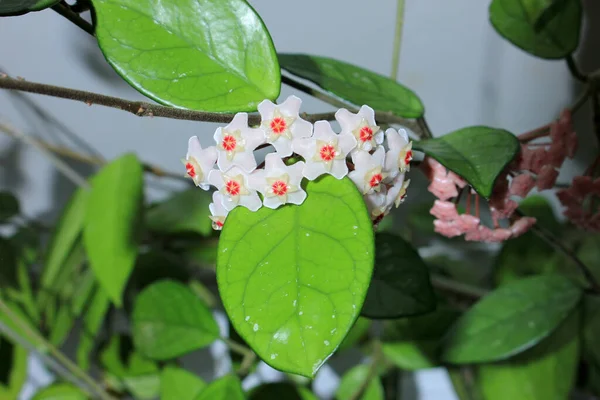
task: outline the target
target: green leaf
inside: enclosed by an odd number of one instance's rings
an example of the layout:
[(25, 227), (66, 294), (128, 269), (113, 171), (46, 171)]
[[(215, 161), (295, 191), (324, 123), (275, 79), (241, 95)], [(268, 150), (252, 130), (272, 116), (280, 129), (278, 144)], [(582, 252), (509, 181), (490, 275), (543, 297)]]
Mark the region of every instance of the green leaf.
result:
[(19, 203), (16, 197), (9, 192), (3, 191), (0, 194), (0, 223), (4, 222), (8, 220), (14, 216), (20, 214), (20, 208)]
[(457, 364), (485, 362), (505, 359), (530, 348), (553, 332), (580, 300), (581, 290), (567, 279), (557, 275), (542, 275), (521, 280), (502, 286), (481, 300), (459, 319), (445, 340), (443, 358), (447, 362)]
[(583, 343), (584, 349), (583, 353), (586, 360), (600, 367), (600, 342), (598, 339), (600, 336), (600, 299), (596, 296), (588, 295), (584, 297), (583, 332)]
[(95, 339), (104, 321), (105, 317), (110, 305), (110, 300), (107, 293), (101, 286), (95, 285), (95, 289), (89, 304), (85, 312), (83, 319), (83, 324), (79, 338), (79, 342), (76, 354), (77, 361), (83, 370), (89, 369), (90, 365), (90, 354), (94, 349), (95, 343)]
[(401, 237), (386, 233), (378, 233), (376, 237), (376, 254), (375, 267), (365, 302), (361, 311), (361, 315), (371, 318), (389, 319), (426, 313), (431, 311), (435, 308), (436, 300), (430, 281), (427, 267), (416, 250)]
[(245, 396), (240, 382), (238, 378), (232, 375), (228, 375), (210, 383), (194, 400), (244, 400)]
[(145, 95), (162, 104), (191, 109), (220, 112), (254, 111), (263, 99), (276, 100), (280, 91), (280, 72), (276, 54), (271, 38), (261, 19), (245, 0), (182, 0), (175, 2), (171, 0), (92, 0), (96, 17), (96, 35), (100, 47), (111, 66), (131, 85)]
[(33, 7), (39, 0), (0, 0), (0, 15), (18, 15), (23, 14), (29, 11), (31, 7)]
[(243, 207), (236, 207), (229, 215), (219, 240), (217, 267), (217, 276), (221, 298), (234, 327), (259, 356), (272, 367), (291, 373), (312, 377), (342, 341), (358, 316), (371, 278), (374, 259), (373, 228), (363, 198), (352, 181), (347, 178), (337, 180), (329, 175), (307, 184), (307, 198), (301, 206), (287, 205), (276, 210), (263, 207), (254, 213)]
[(369, 329), (371, 325), (371, 321), (367, 318), (359, 317), (354, 324), (340, 345), (338, 349), (339, 351), (350, 348), (361, 342), (360, 341), (368, 334)]
[(257, 387), (250, 392), (248, 398), (250, 400), (311, 400), (317, 398), (308, 391), (302, 391), (302, 388), (288, 382), (278, 382), (274, 383), (268, 383)]
[[(349, 400), (354, 399), (370, 374), (370, 366), (366, 365), (359, 365), (354, 367), (344, 374), (336, 393), (336, 400)], [(384, 393), (382, 385), (378, 376), (375, 376), (368, 384), (368, 385), (359, 400), (384, 400)]]
[(119, 308), (122, 303), (122, 293), (134, 265), (137, 254), (137, 238), (139, 215), (143, 199), (143, 168), (136, 156), (132, 154), (126, 154), (103, 168), (92, 180), (92, 187), (87, 203), (84, 220), (84, 244), (88, 255), (91, 268), (95, 273), (99, 283), (106, 291), (113, 303)]
[(200, 378), (190, 372), (178, 367), (167, 366), (162, 372), (161, 376), (160, 391), (160, 400), (194, 400), (202, 390), (206, 387), (206, 383)]
[(206, 346), (219, 338), (219, 329), (210, 311), (206, 306), (189, 288), (184, 285), (173, 281), (163, 280), (148, 287), (137, 296), (133, 312), (133, 334), (136, 347), (141, 352), (148, 357), (161, 360), (174, 358)]
[(508, 399), (531, 400), (560, 400), (568, 398), (575, 381), (579, 357), (579, 312), (574, 312), (553, 334), (531, 349), (507, 361), (479, 367), (478, 371), (479, 385), (486, 400), (503, 400)]
[(209, 215), (208, 207), (212, 200), (211, 195), (207, 192), (197, 188), (193, 188), (176, 194), (172, 197), (161, 203), (149, 209), (146, 214), (146, 225), (148, 229), (154, 232), (168, 234), (190, 232), (195, 232), (205, 236), (211, 235), (212, 231), (211, 221)]
[(44, 9), (49, 8), (60, 2), (62, 0), (38, 0), (34, 5), (30, 7), (30, 11), (40, 11)]
[(300, 77), (311, 81), (325, 90), (355, 105), (359, 106), (366, 104), (379, 112), (390, 112), (400, 117), (409, 118), (417, 118), (423, 116), (424, 110), (422, 102), (414, 92), (392, 79), (354, 65), (331, 58), (300, 54), (279, 54), (279, 61), (282, 67), (289, 72)]
[(56, 383), (51, 385), (44, 388), (36, 393), (32, 400), (87, 400), (88, 398), (85, 392), (73, 385), (66, 383)]
[(440, 364), (436, 359), (435, 355), (438, 345), (438, 341), (408, 341), (404, 342), (390, 343), (383, 344), (382, 349), (383, 353), (387, 359), (395, 365), (403, 370), (410, 371), (432, 368), (439, 366)]
[(0, 364), (0, 398), (5, 399), (14, 399), (18, 398), (23, 386), (27, 380), (27, 362), (28, 354), (25, 348), (19, 345), (14, 344), (0, 335), (0, 360), (3, 360)]
[(437, 160), (447, 168), (467, 180), (479, 194), (486, 198), (490, 196), (496, 179), (506, 166), (517, 154), (520, 148), (519, 140), (511, 133), (505, 130), (482, 126), (474, 126), (458, 130), (437, 138), (424, 140), (414, 143), (414, 148)]
[(566, 57), (577, 48), (579, 41), (582, 17), (582, 8), (580, 0), (567, 0), (563, 1), (545, 0), (493, 0), (489, 9), (490, 21), (498, 33), (516, 46), (535, 56), (548, 59), (558, 59)]

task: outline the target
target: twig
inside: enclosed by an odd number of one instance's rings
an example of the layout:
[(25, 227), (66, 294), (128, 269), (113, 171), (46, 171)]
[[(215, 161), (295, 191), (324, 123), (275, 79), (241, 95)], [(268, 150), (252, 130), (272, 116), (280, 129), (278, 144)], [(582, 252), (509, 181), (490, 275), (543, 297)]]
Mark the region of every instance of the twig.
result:
[(451, 279), (439, 275), (435, 275), (431, 274), (430, 277), (432, 285), (437, 288), (443, 291), (450, 292), (461, 296), (470, 298), (476, 300), (488, 294), (488, 290), (481, 288), (473, 286), (460, 282), (455, 281)]
[(93, 36), (94, 34), (94, 26), (81, 17), (78, 13), (74, 12), (66, 3), (62, 2), (57, 4), (52, 7), (53, 10), (73, 23), (77, 26)]
[(433, 138), (433, 135), (424, 116), (417, 119), (417, 123), (420, 128), (421, 135), (420, 136), (424, 139), (428, 139)]
[(377, 377), (380, 364), (383, 359), (383, 355), (381, 347), (381, 343), (379, 340), (375, 339), (373, 343), (373, 352), (372, 359), (369, 370), (365, 379), (361, 384), (357, 391), (348, 399), (351, 400), (357, 400), (361, 399), (368, 388), (371, 381)]
[(393, 80), (397, 80), (399, 65), (400, 58), (404, 18), (405, 0), (397, 0), (397, 9), (393, 49), (392, 62), (391, 73), (390, 75)]
[(569, 70), (574, 78), (582, 82), (586, 82), (588, 81), (588, 77), (580, 71), (572, 55), (570, 55), (565, 58)]

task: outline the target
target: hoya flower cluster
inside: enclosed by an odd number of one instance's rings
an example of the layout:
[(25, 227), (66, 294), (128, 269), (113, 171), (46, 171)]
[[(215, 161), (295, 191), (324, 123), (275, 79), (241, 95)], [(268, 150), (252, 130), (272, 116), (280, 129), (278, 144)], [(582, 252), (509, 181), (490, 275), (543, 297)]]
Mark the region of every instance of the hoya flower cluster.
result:
[[(183, 161), (187, 174), (199, 188), (206, 190), (213, 186), (217, 189), (213, 194), (213, 201), (209, 206), (214, 229), (221, 229), (229, 212), (238, 205), (255, 212), (262, 206), (275, 209), (285, 204), (301, 205), (308, 196), (302, 187), (302, 179), (314, 180), (327, 173), (338, 179), (348, 176), (357, 186), (363, 195), (372, 219), (377, 222), (393, 208), (405, 200), (409, 180), (405, 180), (405, 173), (409, 170), (412, 157), (412, 145), (405, 130), (387, 129), (385, 135), (376, 124), (373, 109), (363, 105), (356, 115), (345, 109), (337, 110), (335, 117), (340, 126), (340, 132), (335, 132), (328, 121), (317, 121), (314, 125), (300, 117), (301, 100), (295, 96), (290, 96), (281, 104), (277, 105), (268, 100), (261, 102), (258, 107), (262, 122), (256, 127), (249, 126), (247, 113), (238, 113), (229, 124), (216, 130), (214, 137), (216, 144), (203, 150), (196, 135), (189, 139), (187, 156)], [(275, 150), (266, 155), (264, 163), (258, 166), (254, 151), (270, 145)], [(387, 150), (382, 144), (387, 138)], [(304, 161), (295, 161), (300, 156)]]

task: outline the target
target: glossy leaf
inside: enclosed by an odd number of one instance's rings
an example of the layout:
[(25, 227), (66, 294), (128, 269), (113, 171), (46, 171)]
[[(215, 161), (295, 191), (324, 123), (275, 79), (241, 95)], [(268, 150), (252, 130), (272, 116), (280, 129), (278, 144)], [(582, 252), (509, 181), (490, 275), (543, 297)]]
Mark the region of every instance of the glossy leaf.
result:
[(535, 56), (550, 59), (557, 59), (565, 57), (572, 53), (578, 46), (580, 34), (582, 17), (581, 0), (566, 0), (562, 1), (544, 0), (493, 0), (489, 10), (490, 20), (497, 32), (516, 46)]
[(340, 180), (327, 176), (307, 184), (308, 197), (301, 206), (288, 205), (275, 210), (264, 207), (254, 213), (243, 207), (236, 207), (229, 215), (219, 240), (217, 271), (219, 290), (226, 310), (236, 330), (263, 360), (273, 367), (284, 371), (312, 377), (342, 341), (358, 316), (371, 278), (374, 258), (373, 228), (362, 197), (353, 182), (347, 178)]
[(161, 203), (149, 209), (146, 214), (146, 225), (149, 230), (160, 233), (172, 233), (195, 232), (205, 236), (212, 234), (212, 222), (209, 217), (210, 213), (208, 207), (212, 200), (211, 195), (207, 192), (197, 188), (193, 188), (176, 194), (172, 197)]
[(559, 328), (550, 336), (531, 349), (510, 360), (489, 365), (482, 365), (478, 370), (479, 385), (486, 400), (503, 400), (508, 399), (531, 400), (558, 400), (567, 399), (575, 382), (579, 357), (579, 313), (575, 312), (561, 324)]
[(245, 0), (183, 0), (175, 2), (171, 0), (92, 0), (97, 18), (96, 35), (100, 47), (108, 61), (124, 79), (143, 94), (162, 104), (191, 109), (220, 112), (255, 111), (258, 103), (265, 99), (276, 100), (280, 90), (280, 71), (273, 43), (266, 28), (260, 18)]
[(388, 112), (404, 118), (417, 118), (422, 116), (424, 112), (423, 104), (417, 95), (412, 91), (394, 80), (387, 77), (348, 63), (330, 58), (300, 54), (279, 54), (279, 60), (282, 68), (299, 77), (309, 80), (329, 92), (357, 106), (365, 104), (380, 112)]
[(475, 126), (461, 129), (437, 138), (424, 140), (414, 143), (414, 148), (437, 160), (447, 168), (467, 180), (479, 194), (486, 198), (490, 197), (496, 178), (518, 153), (520, 146), (518, 139), (508, 131), (484, 126)]
[(0, 194), (0, 223), (4, 222), (12, 217), (20, 213), (20, 208), (19, 203), (16, 197), (9, 192), (2, 191)]
[(18, 398), (23, 386), (27, 380), (27, 362), (28, 354), (25, 348), (9, 341), (0, 335), (0, 359), (3, 361), (0, 364), (0, 375), (1, 379), (0, 386), (0, 398), (5, 399), (14, 399)]
[(210, 383), (194, 400), (244, 400), (245, 396), (239, 379), (236, 376), (228, 375)]
[(132, 154), (126, 154), (103, 168), (92, 180), (92, 187), (87, 203), (84, 220), (84, 243), (89, 259), (90, 266), (95, 273), (99, 283), (106, 291), (113, 303), (119, 308), (122, 303), (122, 293), (134, 265), (137, 254), (137, 236), (141, 206), (143, 199), (143, 169), (137, 157)]
[(436, 298), (430, 283), (428, 269), (418, 253), (412, 246), (401, 237), (386, 233), (376, 234), (376, 250), (375, 267), (365, 302), (361, 311), (361, 315), (371, 318), (389, 319), (426, 313), (431, 311), (435, 308)]
[(581, 290), (564, 277), (556, 275), (541, 275), (514, 282), (501, 287), (482, 299), (458, 320), (446, 339), (444, 345), (443, 361), (456, 364), (484, 362), (502, 360), (527, 350), (554, 331), (560, 323), (564, 320), (579, 301), (581, 296)]
[(85, 370), (89, 369), (90, 365), (90, 353), (94, 350), (95, 340), (106, 316), (110, 305), (110, 301), (107, 292), (101, 287), (96, 284), (89, 304), (85, 311), (83, 319), (83, 325), (79, 337), (79, 341), (76, 354), (77, 363)]
[(174, 358), (208, 345), (219, 338), (219, 329), (210, 311), (202, 301), (185, 285), (169, 280), (163, 280), (148, 287), (137, 297), (133, 312), (133, 335), (136, 348), (145, 355), (150, 358), (162, 360)]
[(87, 400), (88, 396), (82, 390), (77, 387), (67, 383), (56, 383), (42, 389), (36, 393), (32, 400)]
[[(354, 400), (364, 384), (365, 380), (369, 378), (370, 374), (370, 366), (366, 365), (357, 365), (343, 375), (339, 386), (336, 393), (336, 400)], [(379, 377), (375, 375), (368, 384), (359, 400), (384, 400), (384, 391)]]
[(164, 368), (161, 375), (160, 390), (160, 400), (194, 400), (202, 391), (206, 387), (206, 383), (202, 379), (191, 373), (181, 368), (169, 366)]

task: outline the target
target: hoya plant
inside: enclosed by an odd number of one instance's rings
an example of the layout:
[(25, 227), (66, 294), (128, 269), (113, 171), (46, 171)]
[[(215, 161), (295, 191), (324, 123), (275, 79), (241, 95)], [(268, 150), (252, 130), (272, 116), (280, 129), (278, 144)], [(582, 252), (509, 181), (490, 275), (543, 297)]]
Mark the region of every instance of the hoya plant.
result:
[[(577, 100), (545, 124), (527, 132), (511, 132), (500, 126), (467, 126), (452, 132), (432, 132), (426, 122), (424, 105), (417, 94), (397, 81), (404, 3), (399, 0), (392, 73), (390, 78), (337, 59), (315, 55), (278, 53), (263, 20), (246, 0), (79, 0), (74, 3), (54, 0), (0, 0), (0, 15), (14, 18), (30, 12), (56, 12), (94, 38), (109, 65), (149, 101), (132, 101), (2, 74), (0, 88), (114, 108), (136, 116), (197, 121), (199, 133), (190, 138), (173, 135), (181, 150), (181, 170), (167, 171), (128, 152), (108, 161), (31, 137), (3, 120), (0, 131), (41, 151), (77, 188), (53, 225), (22, 214), (18, 197), (6, 189), (0, 193), (0, 399), (17, 399), (28, 377), (27, 360), (36, 355), (57, 379), (36, 393), (34, 399), (163, 399), (184, 400), (293, 399), (384, 400), (399, 399), (402, 374), (432, 368), (446, 369), (460, 400), (542, 400), (600, 396), (600, 161), (597, 142), (587, 143), (575, 132), (572, 120), (584, 106), (592, 111), (596, 140), (600, 140), (600, 72), (580, 71), (575, 60), (584, 14), (580, 0), (491, 0), (488, 19), (499, 35), (532, 56), (566, 64), (581, 88)], [(159, 202), (148, 202), (143, 195), (149, 173), (165, 180), (185, 181), (186, 188)], [(578, 143), (596, 153), (587, 169), (557, 183), (565, 159), (577, 157)], [(212, 357), (200, 349), (223, 345), (229, 365), (201, 378), (188, 360), (211, 367)], [(315, 389), (315, 378), (332, 365), (341, 376), (339, 387), (328, 395)], [(334, 107), (307, 114), (301, 102), (312, 96)], [(264, 383), (250, 379), (266, 367), (280, 372), (278, 382)], [(97, 170), (87, 177), (68, 163), (69, 158), (94, 165)], [(427, 190), (411, 192), (410, 182), (425, 182)], [(293, 96), (279, 96), (283, 84), (295, 89)], [(203, 122), (220, 124), (208, 134)]]

